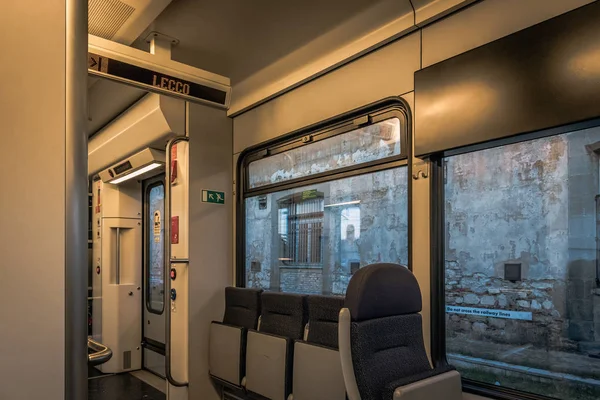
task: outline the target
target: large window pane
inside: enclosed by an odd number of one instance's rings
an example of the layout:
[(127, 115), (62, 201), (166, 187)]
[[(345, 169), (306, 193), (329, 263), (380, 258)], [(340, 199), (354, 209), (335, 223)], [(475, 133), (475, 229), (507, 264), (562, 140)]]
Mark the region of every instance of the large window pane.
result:
[(250, 189), (304, 177), (318, 173), (356, 165), (401, 154), (400, 122), (398, 118), (392, 118), (374, 124), (288, 151), (284, 152), (250, 163), (249, 167), (249, 185)]
[(343, 295), (352, 274), (359, 268), (375, 262), (392, 262), (406, 265), (408, 261), (407, 167), (391, 169), (248, 198), (245, 202), (246, 214), (246, 286), (275, 291)]
[(446, 211), (446, 309), (448, 358), (466, 378), (565, 400), (572, 399), (591, 400), (600, 398), (600, 290), (598, 286), (597, 236), (600, 222), (596, 200), (600, 192), (598, 154), (594, 151), (600, 147), (600, 129), (596, 128), (476, 152), (447, 158), (445, 191)]

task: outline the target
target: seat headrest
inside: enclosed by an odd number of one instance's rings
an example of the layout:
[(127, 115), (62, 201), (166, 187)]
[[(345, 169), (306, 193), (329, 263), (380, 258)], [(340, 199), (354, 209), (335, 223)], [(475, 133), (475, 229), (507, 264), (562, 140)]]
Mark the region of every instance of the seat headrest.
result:
[(307, 295), (273, 292), (263, 292), (261, 296), (262, 311), (260, 331), (286, 337), (293, 339), (301, 339), (303, 335), (307, 314), (306, 299)]
[(260, 296), (263, 290), (259, 289), (228, 287), (225, 290), (225, 313), (222, 321), (226, 324), (238, 326), (250, 329), (255, 329), (257, 324), (260, 313)]
[(270, 313), (284, 315), (297, 315), (302, 316), (306, 311), (306, 303), (307, 295), (297, 294), (292, 293), (270, 292), (266, 291), (261, 294), (262, 309), (263, 314)]
[(392, 316), (419, 313), (422, 309), (422, 301), (420, 289), (416, 278), (407, 267), (396, 264), (381, 263), (370, 265), (360, 269), (352, 276), (346, 294), (344, 306), (349, 309), (353, 321), (361, 321)]
[(344, 304), (344, 298), (339, 296), (310, 295), (307, 300), (308, 304), (309, 322), (316, 321), (328, 321), (337, 323), (339, 318), (339, 314)]
[(260, 305), (260, 296), (263, 291), (262, 289), (249, 288), (231, 287), (225, 287), (226, 306), (243, 306), (247, 308), (254, 309)]

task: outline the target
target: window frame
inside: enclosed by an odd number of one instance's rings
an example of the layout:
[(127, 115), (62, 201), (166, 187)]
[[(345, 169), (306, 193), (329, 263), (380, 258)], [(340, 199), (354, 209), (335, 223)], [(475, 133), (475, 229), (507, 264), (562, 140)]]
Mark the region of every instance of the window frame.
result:
[[(237, 287), (246, 287), (246, 226), (245, 203), (246, 198), (354, 176), (362, 175), (403, 166), (407, 166), (408, 216), (408, 268), (412, 270), (412, 165), (409, 161), (412, 154), (412, 115), (408, 104), (402, 97), (389, 97), (371, 104), (334, 117), (248, 148), (241, 153), (237, 161), (235, 188), (236, 186), (236, 230), (235, 283)], [(249, 165), (253, 162), (282, 152), (305, 146), (392, 118), (398, 118), (400, 125), (400, 154), (394, 156), (298, 178), (288, 180), (283, 182), (261, 186), (253, 189), (249, 189)]]
[[(430, 223), (431, 245), (430, 249), (431, 299), (431, 355), (435, 367), (445, 366), (449, 364), (447, 359), (445, 314), (446, 302), (445, 276), (446, 236), (445, 213), (445, 174), (444, 159), (448, 157), (490, 149), (527, 141), (555, 136), (591, 128), (600, 127), (600, 118), (593, 119), (538, 131), (525, 133), (505, 138), (475, 144), (430, 155), (429, 159), (431, 172), (430, 187)], [(462, 378), (464, 392), (499, 400), (558, 400), (555, 398), (526, 392), (506, 387), (497, 386), (469, 379)]]

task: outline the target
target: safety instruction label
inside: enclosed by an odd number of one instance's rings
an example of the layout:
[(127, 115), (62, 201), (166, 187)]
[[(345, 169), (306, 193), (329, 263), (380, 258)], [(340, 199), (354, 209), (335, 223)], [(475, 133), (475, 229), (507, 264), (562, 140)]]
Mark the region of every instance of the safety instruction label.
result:
[(531, 321), (532, 319), (532, 312), (523, 312), (492, 309), (474, 308), (466, 307), (446, 306), (446, 313), (450, 313), (459, 314), (480, 316), (510, 319), (524, 320)]
[(161, 230), (162, 228), (161, 214), (159, 210), (154, 211), (154, 226), (153, 230), (154, 234), (154, 241), (157, 243), (161, 242), (160, 241)]

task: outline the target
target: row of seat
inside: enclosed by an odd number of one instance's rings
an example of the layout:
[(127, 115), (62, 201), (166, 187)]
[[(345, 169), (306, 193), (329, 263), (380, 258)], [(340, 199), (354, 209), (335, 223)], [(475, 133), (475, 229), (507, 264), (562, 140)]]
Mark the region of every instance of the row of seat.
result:
[(243, 392), (243, 398), (279, 400), (420, 400), (429, 399), (462, 400), (461, 376), (449, 365), (431, 366), (424, 347), (421, 315), (422, 301), (420, 289), (415, 276), (405, 267), (392, 264), (374, 264), (358, 270), (351, 279), (344, 299), (337, 297), (296, 295), (237, 288), (226, 288), (226, 309), (223, 321), (211, 323), (210, 352), (210, 372), (212, 377), (227, 386), (234, 386)]
[(210, 340), (210, 375), (223, 384), (245, 389), (250, 396), (279, 400), (293, 399), (298, 400), (345, 400), (345, 390), (338, 348), (338, 316), (343, 304), (344, 298), (329, 296), (310, 296), (270, 292), (254, 289), (228, 287), (225, 292), (226, 304), (223, 321), (211, 323)]

